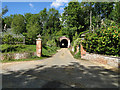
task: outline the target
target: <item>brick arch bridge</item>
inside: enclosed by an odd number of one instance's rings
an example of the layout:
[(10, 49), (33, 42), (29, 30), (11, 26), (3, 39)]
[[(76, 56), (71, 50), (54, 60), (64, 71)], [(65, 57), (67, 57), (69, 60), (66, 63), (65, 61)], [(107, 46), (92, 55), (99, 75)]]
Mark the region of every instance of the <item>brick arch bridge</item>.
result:
[(59, 38), (60, 43), (60, 47), (63, 48), (69, 48), (70, 46), (70, 39), (64, 36), (63, 36)]

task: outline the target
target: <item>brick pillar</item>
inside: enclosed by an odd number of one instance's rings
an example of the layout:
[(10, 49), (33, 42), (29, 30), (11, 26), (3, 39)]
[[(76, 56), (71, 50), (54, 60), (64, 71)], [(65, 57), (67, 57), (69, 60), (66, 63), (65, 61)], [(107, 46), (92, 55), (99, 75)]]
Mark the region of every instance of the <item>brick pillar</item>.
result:
[(80, 46), (81, 44), (81, 57), (85, 55), (86, 53), (86, 52), (83, 47), (81, 43)]
[(38, 35), (37, 37), (39, 38), (36, 40), (36, 53), (38, 57), (41, 57), (42, 53), (42, 42), (40, 38), (42, 36)]

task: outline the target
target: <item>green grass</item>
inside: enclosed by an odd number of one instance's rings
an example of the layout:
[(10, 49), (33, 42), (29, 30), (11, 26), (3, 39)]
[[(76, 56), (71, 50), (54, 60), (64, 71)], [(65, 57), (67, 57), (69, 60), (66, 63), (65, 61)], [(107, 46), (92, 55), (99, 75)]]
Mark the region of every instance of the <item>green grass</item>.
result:
[[(1, 47), (2, 53), (16, 53), (29, 52), (36, 52), (36, 45), (9, 45), (3, 44)], [(56, 51), (60, 48), (56, 47), (52, 46), (54, 47), (44, 46), (42, 48), (42, 54), (45, 55), (50, 56), (56, 53)]]
[[(36, 52), (36, 45), (8, 45), (4, 44), (0, 47), (2, 47), (1, 50), (3, 54), (6, 53), (4, 54), (9, 53), (15, 53), (30, 52)], [(42, 57), (38, 58), (40, 57), (34, 56), (30, 56), (30, 58), (26, 59), (21, 59), (15, 60), (17, 59), (11, 59), (10, 57), (10, 60), (2, 60), (3, 63), (8, 62), (23, 61), (38, 60), (43, 59), (49, 57), (50, 57), (56, 53), (58, 49), (61, 49), (57, 47), (55, 47), (43, 46), (42, 49)]]
[(36, 52), (36, 45), (11, 45), (3, 44), (2, 46), (1, 44), (1, 49), (2, 53), (17, 53), (20, 52), (18, 53), (25, 52)]
[(30, 58), (26, 59), (21, 59), (15, 60), (17, 59), (5, 60), (0, 61), (3, 63), (13, 62), (26, 61), (32, 61), (39, 60), (47, 58), (48, 57), (38, 57), (34, 58)]

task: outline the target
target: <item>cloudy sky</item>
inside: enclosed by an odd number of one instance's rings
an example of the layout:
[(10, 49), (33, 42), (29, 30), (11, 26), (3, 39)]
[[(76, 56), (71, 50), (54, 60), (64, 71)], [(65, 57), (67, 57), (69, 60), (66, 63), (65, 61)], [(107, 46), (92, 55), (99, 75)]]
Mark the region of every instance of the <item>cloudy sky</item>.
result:
[[(21, 1), (17, 0), (19, 1), (15, 0), (4, 0), (4, 2), (2, 2), (2, 8), (6, 6), (8, 7), (8, 12), (4, 15), (5, 16), (3, 17), (8, 16), (12, 14), (22, 14), (22, 15), (26, 13), (30, 13), (34, 14), (38, 13), (45, 8), (47, 8), (48, 11), (50, 8), (54, 8), (58, 10), (59, 10), (60, 13), (62, 13), (64, 9), (64, 7), (68, 5), (68, 2), (71, 0), (44, 0), (44, 3), (43, 0), (34, 0), (34, 3), (33, 0), (23, 0), (25, 1), (19, 0)], [(82, 0), (78, 0), (80, 1)]]

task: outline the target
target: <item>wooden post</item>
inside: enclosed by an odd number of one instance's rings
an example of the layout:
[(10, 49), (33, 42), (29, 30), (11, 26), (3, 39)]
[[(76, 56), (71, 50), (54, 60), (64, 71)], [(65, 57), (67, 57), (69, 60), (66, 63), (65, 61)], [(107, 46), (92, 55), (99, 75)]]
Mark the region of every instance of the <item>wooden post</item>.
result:
[(37, 39), (36, 40), (36, 53), (38, 57), (41, 57), (42, 53), (42, 41), (40, 37), (41, 37), (40, 33), (37, 37), (39, 38)]

